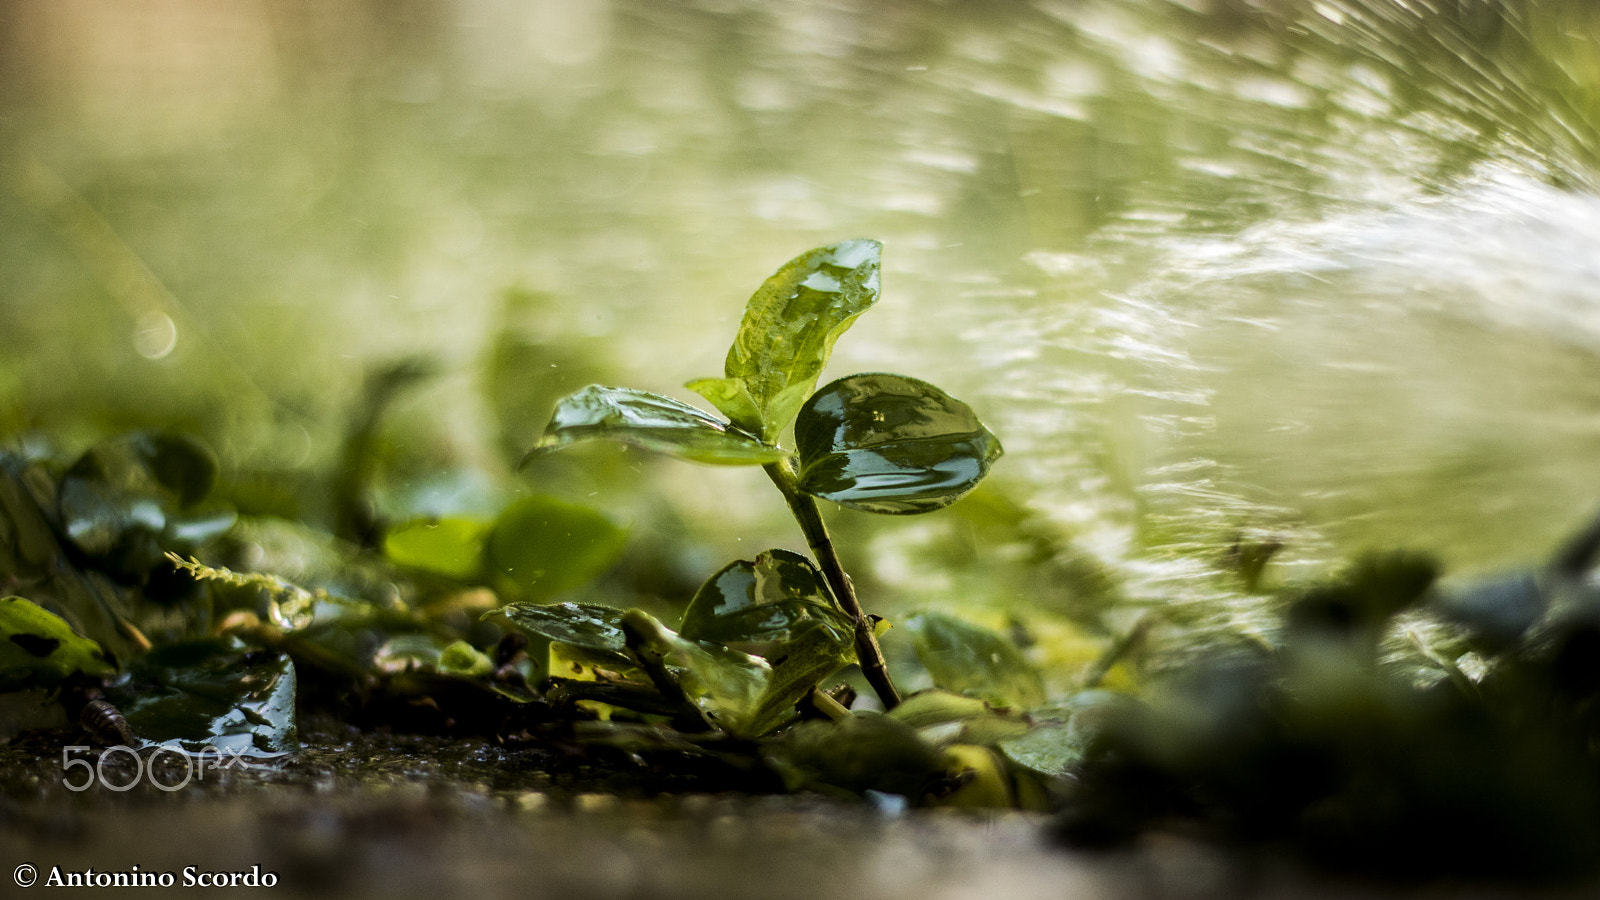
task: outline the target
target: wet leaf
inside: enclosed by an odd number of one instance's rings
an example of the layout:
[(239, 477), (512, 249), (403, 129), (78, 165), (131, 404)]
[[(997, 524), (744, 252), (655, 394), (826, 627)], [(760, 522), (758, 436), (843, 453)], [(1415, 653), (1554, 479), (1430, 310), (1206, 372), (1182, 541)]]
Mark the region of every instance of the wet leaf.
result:
[(55, 564), (62, 553), (44, 511), (54, 506), (56, 488), (43, 466), (6, 451), (0, 451), (0, 560), (13, 575), (22, 574), (24, 570), (41, 571)]
[(802, 491), (849, 507), (873, 513), (910, 514), (929, 512), (948, 506), (976, 486), (1003, 451), (1000, 444), (968, 406), (928, 383), (903, 376), (879, 373), (848, 376), (823, 387), (801, 408), (794, 432), (800, 460), (799, 483)]
[(645, 640), (645, 649), (659, 657), (687, 696), (719, 726), (734, 734), (753, 736), (766, 724), (766, 706), (763, 702), (768, 695), (773, 669), (764, 659), (711, 642), (691, 640), (668, 628), (642, 610), (632, 609), (623, 614)]
[(545, 606), (525, 603), (513, 603), (486, 615), (503, 614), (512, 624), (526, 632), (584, 651), (585, 656), (596, 661), (609, 661), (618, 665), (631, 667), (635, 664), (628, 652), (621, 624), (623, 611), (614, 608), (588, 604), (566, 603)]
[(853, 624), (837, 607), (826, 590), (822, 575), (807, 558), (787, 550), (775, 549), (760, 553), (755, 561), (734, 561), (705, 582), (688, 605), (681, 624), (681, 634), (691, 639), (729, 643), (767, 644), (791, 640), (799, 624), (813, 621), (836, 632), (847, 645), (852, 640)]
[(1013, 763), (1036, 773), (1054, 778), (1067, 778), (1087, 753), (1093, 734), (1068, 723), (1048, 725), (1031, 730), (1025, 734), (1002, 741), (997, 745), (1000, 752)]
[(227, 533), (237, 521), (237, 511), (225, 506), (208, 504), (180, 515), (168, 516), (161, 543), (164, 548), (170, 547), (183, 552), (192, 552)]
[(560, 398), (578, 386), (604, 377), (605, 339), (565, 333), (557, 337), (549, 333), (544, 318), (546, 310), (559, 301), (553, 296), (514, 286), (504, 291), (480, 370), (479, 382), (504, 451), (514, 459), (537, 441), (544, 418)]
[(200, 442), (183, 435), (135, 433), (104, 442), (88, 450), (61, 478), (56, 504), (69, 540), (85, 555), (124, 581), (141, 582), (160, 563), (165, 552), (189, 553), (230, 529), (235, 513), (225, 506), (202, 504), (217, 480), (217, 459)]
[(386, 556), (397, 564), (442, 575), (459, 580), (469, 580), (481, 575), (483, 559), (483, 549), (488, 528), (483, 522), (463, 518), (416, 519), (390, 529), (385, 536), (383, 548)]
[(216, 485), (219, 469), (217, 459), (210, 449), (190, 436), (172, 433), (134, 434), (127, 439), (157, 482), (176, 493), (181, 504), (192, 505), (204, 499)]
[(766, 689), (747, 726), (751, 734), (761, 734), (792, 714), (796, 703), (821, 681), (856, 661), (852, 632), (841, 632), (838, 624), (810, 619), (801, 621), (791, 629), (791, 638), (765, 648), (761, 654), (773, 668)]
[(787, 263), (758, 289), (749, 301), (738, 332), (726, 359), (724, 377), (701, 379), (687, 385), (716, 406), (740, 428), (774, 443), (813, 389), (830, 356), (835, 341), (879, 296), (881, 243), (870, 240), (849, 240), (809, 251)]
[(634, 389), (591, 385), (559, 401), (542, 439), (528, 454), (544, 452), (587, 441), (610, 440), (696, 462), (732, 465), (760, 465), (784, 459), (786, 452), (739, 430), (694, 407), (664, 396)]
[(66, 621), (25, 598), (13, 596), (0, 599), (0, 689), (9, 690), (51, 684), (76, 672), (98, 677), (114, 674), (116, 668), (99, 644), (76, 633)]
[(68, 538), (81, 552), (117, 575), (136, 577), (154, 566), (162, 554), (159, 538), (166, 525), (166, 515), (159, 500), (127, 494), (117, 486), (94, 478), (69, 475), (62, 483), (59, 498), (59, 508)]
[(1375, 646), (1386, 622), (1395, 614), (1415, 604), (1429, 592), (1438, 575), (1438, 564), (1430, 556), (1402, 551), (1366, 554), (1336, 579), (1301, 591), (1289, 606), (1287, 620), (1288, 629), (1296, 635), (1354, 640), (1370, 648)]
[(687, 639), (719, 643), (764, 658), (773, 668), (768, 684), (746, 726), (759, 731), (789, 713), (794, 704), (819, 681), (854, 660), (853, 622), (833, 604), (819, 571), (804, 556), (776, 548), (760, 554), (755, 561), (736, 561), (710, 578), (696, 594), (685, 613), (680, 633)]
[(992, 747), (1002, 741), (1023, 735), (1032, 727), (1024, 715), (1010, 709), (1002, 709), (967, 721), (962, 724), (954, 739), (958, 742)]
[(224, 760), (234, 753), (250, 756), (274, 755), (297, 749), (295, 713), (296, 678), (294, 665), (286, 655), (245, 650), (241, 643), (231, 640), (212, 640), (162, 646), (135, 664), (130, 681), (107, 692), (107, 696), (121, 711), (135, 734), (148, 745), (159, 744), (198, 753), (209, 747), (222, 751)]
[(379, 461), (381, 423), (386, 413), (403, 391), (434, 374), (435, 364), (425, 357), (416, 356), (386, 361), (367, 370), (360, 399), (345, 414), (346, 427), (328, 499), (334, 512), (334, 535), (365, 548), (376, 549), (383, 528), (375, 506), (373, 494)]
[(1041, 678), (1013, 643), (998, 633), (942, 613), (922, 612), (908, 617), (903, 624), (912, 636), (916, 653), (938, 686), (946, 690), (979, 698), (1000, 706), (1028, 708), (1043, 702), (1045, 695)]
[(623, 548), (627, 534), (595, 510), (556, 499), (538, 496), (521, 499), (502, 512), (487, 536), (484, 551), (486, 568), (505, 593), (515, 596), (548, 597), (584, 584), (612, 565)]

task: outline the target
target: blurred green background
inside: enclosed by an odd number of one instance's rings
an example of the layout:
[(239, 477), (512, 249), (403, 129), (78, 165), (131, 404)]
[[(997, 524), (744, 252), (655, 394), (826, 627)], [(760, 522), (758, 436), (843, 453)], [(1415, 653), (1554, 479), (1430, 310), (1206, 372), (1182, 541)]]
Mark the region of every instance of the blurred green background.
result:
[(512, 472), (558, 395), (598, 380), (693, 398), (680, 384), (718, 371), (747, 296), (782, 262), (811, 247), (856, 235), (884, 241), (884, 300), (840, 342), (829, 377), (880, 368), (929, 379), (973, 405), (1008, 447), (990, 486), (943, 517), (874, 521), (840, 512), (848, 563), (889, 603), (1084, 612), (1110, 604), (1187, 606), (1224, 623), (1249, 615), (1226, 552), (1238, 540), (1284, 542), (1271, 577), (1296, 578), (1363, 547), (1399, 544), (1438, 552), (1459, 572), (1530, 561), (1600, 503), (1600, 200), (1593, 192), (1600, 126), (1600, 7), (1583, 1), (1125, 0), (779, 2), (618, 0), (267, 2), (4, 0), (0, 17), (0, 429), (10, 444), (50, 444), (69, 454), (122, 428), (190, 429), (219, 450), (228, 496), (244, 510), (326, 521), (343, 443), (374, 371), (420, 356), (435, 374), (395, 395), (378, 428), (374, 479), (385, 514), (487, 515), (533, 490), (583, 502), (634, 525), (629, 569), (670, 600), (731, 558), (801, 542), (758, 472), (695, 468), (611, 447), (586, 448)]

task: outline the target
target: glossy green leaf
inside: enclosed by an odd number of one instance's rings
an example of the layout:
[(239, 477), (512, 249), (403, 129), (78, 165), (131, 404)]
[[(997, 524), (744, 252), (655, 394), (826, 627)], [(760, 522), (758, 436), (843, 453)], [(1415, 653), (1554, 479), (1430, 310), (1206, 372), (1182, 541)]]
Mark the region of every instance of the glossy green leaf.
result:
[(1495, 575), (1438, 592), (1432, 605), (1445, 616), (1469, 629), (1474, 638), (1495, 651), (1511, 645), (1530, 630), (1544, 614), (1550, 603), (1550, 592), (1536, 571), (1524, 570)]
[(512, 603), (490, 613), (485, 618), (501, 613), (517, 627), (528, 633), (584, 651), (583, 655), (598, 662), (604, 661), (629, 667), (634, 664), (626, 646), (625, 636), (621, 628), (622, 610), (598, 605), (571, 603), (548, 605)]
[(780, 449), (739, 430), (688, 404), (658, 394), (625, 388), (591, 385), (559, 401), (542, 439), (528, 454), (544, 452), (587, 441), (610, 440), (700, 463), (735, 465), (759, 465), (782, 460), (787, 454)]
[(632, 609), (623, 614), (633, 628), (644, 637), (645, 647), (660, 658), (689, 699), (708, 715), (712, 722), (734, 734), (753, 736), (766, 724), (764, 699), (767, 695), (773, 671), (764, 659), (713, 642), (692, 640), (670, 629), (642, 610)]
[(1030, 726), (1025, 717), (992, 708), (985, 701), (936, 689), (929, 689), (913, 694), (887, 714), (916, 728), (921, 736), (930, 743), (943, 747), (958, 743), (991, 746), (999, 741), (1025, 733)]
[(841, 631), (839, 622), (806, 618), (789, 627), (790, 637), (785, 641), (764, 646), (760, 654), (770, 664), (772, 671), (765, 690), (747, 726), (751, 734), (760, 734), (792, 715), (796, 703), (822, 681), (856, 660), (852, 631)]
[(203, 504), (198, 508), (189, 510), (181, 514), (168, 516), (163, 534), (162, 546), (177, 552), (192, 552), (227, 533), (237, 522), (237, 512), (230, 507), (218, 504)]
[(739, 427), (774, 443), (813, 389), (827, 363), (836, 340), (879, 296), (881, 243), (870, 240), (850, 240), (808, 251), (784, 265), (752, 295), (725, 363), (725, 377), (701, 379), (686, 385), (709, 400)]
[(1043, 702), (1045, 695), (1041, 678), (1012, 642), (996, 632), (941, 613), (924, 611), (908, 617), (903, 624), (912, 637), (915, 651), (938, 687), (981, 699), (1000, 706), (1028, 708)]
[(240, 642), (229, 640), (210, 640), (164, 646), (141, 659), (134, 667), (130, 681), (107, 691), (107, 698), (121, 710), (135, 735), (147, 745), (158, 744), (198, 753), (213, 747), (224, 755), (269, 756), (297, 749), (295, 712), (296, 674), (288, 656), (246, 650)]
[(856, 509), (874, 513), (913, 514), (945, 508), (976, 486), (1002, 452), (1000, 443), (968, 406), (928, 383), (903, 376), (881, 373), (849, 375), (822, 388), (801, 408), (794, 432), (800, 460), (799, 485), (804, 492)]
[(728, 643), (768, 644), (791, 640), (800, 624), (813, 621), (834, 632), (846, 646), (852, 641), (853, 625), (833, 602), (821, 574), (807, 557), (786, 550), (775, 549), (760, 553), (755, 561), (736, 560), (707, 580), (697, 592), (684, 613), (680, 631), (687, 638)]
[(60, 485), (59, 509), (68, 538), (84, 555), (117, 574), (135, 577), (153, 567), (164, 552), (159, 539), (166, 526), (166, 515), (161, 500), (125, 492), (117, 485), (81, 473), (68, 475)]
[(548, 597), (584, 584), (609, 567), (622, 552), (627, 533), (595, 510), (552, 498), (536, 496), (521, 499), (503, 511), (488, 534), (484, 549), (485, 566), (504, 592), (517, 596)]
[(736, 561), (708, 579), (696, 594), (685, 613), (680, 631), (685, 638), (718, 643), (765, 658), (773, 669), (763, 694), (746, 724), (757, 732), (788, 714), (796, 702), (821, 680), (854, 660), (853, 623), (833, 602), (826, 590), (821, 573), (804, 556), (776, 548), (760, 554), (755, 561)]
[(489, 528), (484, 523), (464, 518), (431, 518), (411, 521), (390, 529), (385, 536), (383, 548), (386, 556), (397, 564), (462, 580), (471, 579), (481, 574), (485, 539)]
[(0, 599), (0, 689), (8, 690), (51, 684), (65, 677), (79, 672), (93, 676), (108, 676), (117, 669), (98, 643), (76, 633), (66, 621), (25, 598), (12, 596)]
[(970, 809), (1010, 809), (1016, 802), (1009, 777), (999, 756), (988, 747), (967, 743), (957, 743), (945, 747), (943, 755), (944, 777), (924, 798), (927, 804), (936, 807)]

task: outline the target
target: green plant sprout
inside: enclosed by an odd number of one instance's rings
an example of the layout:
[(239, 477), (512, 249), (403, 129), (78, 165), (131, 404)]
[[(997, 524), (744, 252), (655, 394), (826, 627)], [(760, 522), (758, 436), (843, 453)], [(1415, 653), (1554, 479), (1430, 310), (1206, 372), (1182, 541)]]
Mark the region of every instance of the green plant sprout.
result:
[[(808, 251), (785, 264), (752, 295), (726, 360), (723, 377), (698, 379), (685, 385), (711, 402), (727, 421), (668, 397), (634, 389), (591, 385), (559, 401), (542, 438), (526, 457), (589, 440), (611, 440), (705, 464), (761, 465), (780, 492), (804, 534), (834, 602), (851, 623), (856, 660), (885, 708), (892, 709), (900, 700), (877, 641), (874, 620), (862, 608), (823, 521), (815, 497), (874, 514), (920, 514), (947, 507), (976, 486), (1002, 452), (1000, 443), (968, 406), (934, 386), (909, 377), (882, 373), (854, 374), (815, 389), (837, 339), (879, 297), (881, 244), (872, 240), (850, 240)], [(794, 450), (778, 443), (792, 421)]]

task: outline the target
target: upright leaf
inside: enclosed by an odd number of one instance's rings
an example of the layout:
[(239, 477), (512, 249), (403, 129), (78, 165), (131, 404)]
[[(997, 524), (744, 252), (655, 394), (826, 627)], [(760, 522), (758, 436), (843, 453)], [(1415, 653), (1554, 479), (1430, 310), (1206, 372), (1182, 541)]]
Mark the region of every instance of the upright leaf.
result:
[(591, 385), (559, 401), (541, 441), (529, 452), (529, 456), (586, 441), (611, 440), (701, 463), (736, 465), (761, 465), (785, 458), (785, 452), (750, 436), (759, 430), (744, 433), (694, 407), (654, 393), (625, 388)]
[(976, 486), (1003, 451), (999, 442), (967, 405), (926, 382), (898, 375), (870, 373), (844, 377), (822, 388), (801, 408), (794, 432), (800, 461), (799, 482), (800, 490), (865, 512), (914, 515), (946, 507)]
[(736, 337), (726, 358), (725, 377), (701, 379), (686, 385), (709, 400), (738, 426), (774, 443), (813, 389), (831, 354), (835, 341), (879, 296), (881, 243), (865, 239), (846, 241), (812, 250), (790, 261), (764, 283), (750, 299)]

